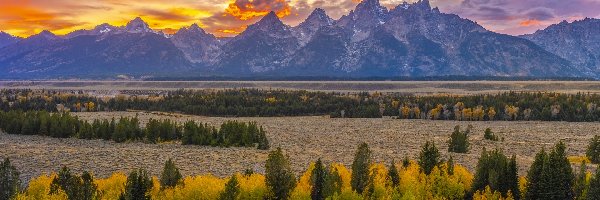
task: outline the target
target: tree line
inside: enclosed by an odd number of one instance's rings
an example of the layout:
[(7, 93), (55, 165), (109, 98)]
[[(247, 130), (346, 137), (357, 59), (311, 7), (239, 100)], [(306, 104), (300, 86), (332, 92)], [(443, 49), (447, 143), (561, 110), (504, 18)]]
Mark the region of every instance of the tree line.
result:
[(49, 111), (66, 110), (74, 112), (91, 111), (123, 111), (128, 109), (154, 111), (177, 112), (188, 114), (210, 116), (260, 116), (264, 117), (277, 116), (296, 116), (329, 115), (333, 117), (352, 118), (378, 118), (384, 116), (390, 116), (405, 119), (455, 120), (472, 121), (513, 120), (573, 121), (600, 121), (599, 94), (581, 93), (569, 94), (546, 92), (504, 92), (496, 94), (460, 95), (438, 95), (418, 96), (400, 93), (369, 93), (365, 92), (357, 93), (323, 92), (249, 89), (211, 90), (181, 90), (145, 95), (132, 94), (128, 95), (117, 95), (113, 97), (98, 97), (87, 94), (82, 91), (63, 92), (43, 90), (23, 90), (9, 89), (0, 91), (0, 109), (5, 111), (14, 110), (44, 110)]
[(95, 179), (91, 173), (85, 171), (81, 175), (73, 174), (66, 165), (57, 174), (43, 175), (31, 181), (28, 188), (20, 188), (19, 172), (7, 157), (0, 165), (0, 200), (9, 199), (28, 199), (32, 198), (53, 199), (211, 199), (231, 200), (238, 199), (309, 199), (317, 200), (332, 199), (488, 199), (524, 199), (528, 200), (545, 199), (572, 199), (591, 200), (600, 199), (600, 168), (593, 174), (583, 161), (576, 174), (567, 158), (567, 146), (559, 141), (548, 151), (541, 149), (524, 177), (519, 177), (515, 154), (509, 158), (501, 150), (483, 151), (473, 174), (459, 164), (455, 164), (451, 156), (444, 160), (434, 142), (427, 142), (422, 146), (417, 160), (406, 159), (398, 163), (392, 160), (389, 165), (374, 162), (368, 144), (364, 143), (359, 145), (349, 170), (343, 165), (335, 163), (325, 164), (320, 158), (310, 164), (307, 170), (298, 177), (292, 170), (289, 157), (280, 147), (269, 153), (264, 166), (264, 175), (248, 170), (243, 174), (238, 173), (227, 178), (219, 178), (209, 175), (183, 177), (174, 161), (170, 159), (166, 161), (160, 177), (152, 177), (142, 168), (134, 170), (127, 176), (118, 173), (106, 179)]
[(122, 117), (117, 120), (113, 119), (109, 120), (94, 120), (91, 123), (71, 115), (67, 112), (63, 113), (51, 113), (44, 111), (30, 111), (24, 112), (15, 110), (7, 112), (0, 111), (0, 129), (9, 134), (34, 135), (39, 135), (60, 138), (101, 139), (114, 141), (119, 143), (129, 141), (139, 141), (151, 143), (179, 140), (185, 145), (221, 146), (226, 147), (256, 147), (265, 150), (269, 148), (269, 142), (267, 137), (263, 128), (258, 126), (255, 122), (249, 122), (227, 121), (222, 123), (219, 129), (211, 125), (198, 123), (194, 121), (189, 121), (182, 125), (174, 121), (167, 119), (162, 120), (150, 119), (146, 126), (142, 127), (137, 116), (132, 118)]

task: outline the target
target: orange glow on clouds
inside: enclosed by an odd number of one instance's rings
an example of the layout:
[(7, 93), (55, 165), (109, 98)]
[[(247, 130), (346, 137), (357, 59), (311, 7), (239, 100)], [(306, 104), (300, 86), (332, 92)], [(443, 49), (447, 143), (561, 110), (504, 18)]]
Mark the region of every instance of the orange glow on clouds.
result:
[(524, 20), (526, 21), (521, 21), (519, 24), (519, 25), (524, 27), (535, 26), (542, 25), (542, 22), (538, 20)]
[(247, 20), (267, 15), (271, 11), (275, 11), (278, 17), (281, 18), (285, 17), (291, 14), (291, 8), (289, 4), (284, 0), (265, 1), (257, 0), (248, 0), (247, 2), (243, 1), (238, 1), (230, 3), (226, 9), (225, 8), (225, 13), (235, 17), (241, 20)]

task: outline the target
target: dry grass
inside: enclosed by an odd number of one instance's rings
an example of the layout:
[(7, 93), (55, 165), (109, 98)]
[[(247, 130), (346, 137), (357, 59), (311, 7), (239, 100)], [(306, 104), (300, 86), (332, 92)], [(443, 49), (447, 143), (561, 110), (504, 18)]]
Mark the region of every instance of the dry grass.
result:
[[(562, 140), (569, 145), (568, 153), (571, 157), (584, 155), (589, 139), (600, 132), (600, 123), (536, 122), (468, 122), (382, 119), (333, 119), (322, 117), (229, 118), (207, 117), (180, 115), (171, 116), (148, 113), (120, 112), (109, 113), (76, 113), (83, 119), (106, 119), (123, 116), (133, 117), (137, 114), (143, 124), (151, 118), (169, 118), (182, 122), (192, 120), (217, 125), (226, 120), (255, 121), (264, 126), (273, 147), (281, 147), (289, 154), (295, 171), (299, 173), (306, 168), (311, 161), (321, 158), (326, 162), (340, 162), (347, 165), (351, 164), (355, 149), (360, 142), (367, 142), (374, 153), (374, 159), (379, 162), (388, 162), (392, 159), (399, 161), (405, 156), (416, 158), (422, 144), (427, 140), (433, 140), (439, 147), (444, 157), (448, 157), (446, 141), (456, 124), (465, 127), (470, 124), (474, 126), (470, 141), (472, 148), (468, 154), (451, 154), (457, 162), (473, 170), (483, 147), (490, 149), (499, 148), (509, 155), (516, 154), (520, 168), (520, 173), (524, 175), (536, 152), (543, 147), (550, 148), (555, 142)], [(184, 175), (210, 173), (220, 176), (224, 176), (250, 168), (262, 173), (268, 152), (247, 148), (228, 148), (189, 146), (184, 146), (177, 144), (145, 144), (139, 143), (117, 144), (112, 142), (97, 140), (59, 139), (34, 136), (24, 136), (0, 134), (0, 157), (9, 156), (21, 171), (25, 180), (44, 172), (57, 171), (63, 164), (77, 170), (91, 169), (96, 175), (103, 177), (115, 171), (128, 171), (135, 168), (142, 167), (149, 169), (152, 174), (158, 175), (166, 159), (173, 158), (181, 169)], [(483, 131), (489, 127), (505, 141), (494, 142), (483, 139)]]
[(162, 82), (148, 81), (0, 81), (0, 88), (18, 88), (41, 89), (102, 91), (107, 90), (150, 90), (154, 91), (173, 90), (184, 88), (191, 89), (222, 89), (245, 88), (274, 89), (299, 90), (326, 91), (351, 92), (373, 91), (388, 92), (396, 92), (425, 95), (442, 93), (457, 94), (471, 94), (494, 93), (506, 91), (547, 91), (567, 93), (585, 92), (600, 93), (600, 82), (594, 81), (437, 81), (433, 82), (429, 81), (166, 81)]

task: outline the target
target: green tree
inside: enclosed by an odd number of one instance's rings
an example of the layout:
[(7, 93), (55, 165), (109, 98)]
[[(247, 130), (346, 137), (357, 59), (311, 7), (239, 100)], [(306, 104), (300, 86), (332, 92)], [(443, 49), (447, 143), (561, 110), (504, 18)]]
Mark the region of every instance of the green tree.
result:
[(586, 198), (587, 191), (589, 186), (587, 183), (586, 178), (586, 174), (587, 170), (586, 161), (582, 162), (579, 168), (579, 172), (576, 177), (574, 188), (575, 199), (578, 200), (585, 200)]
[(150, 200), (151, 198), (149, 192), (153, 186), (152, 182), (146, 170), (138, 169), (139, 170), (134, 170), (128, 175), (126, 183), (124, 192), (121, 194), (119, 199), (124, 200)]
[(265, 166), (265, 174), (266, 184), (272, 194), (274, 199), (279, 200), (287, 199), (289, 196), (296, 183), (295, 177), (291, 169), (288, 157), (283, 154), (283, 153), (280, 147), (275, 150), (270, 152), (268, 156)]
[(400, 178), (399, 173), (395, 165), (395, 161), (393, 160), (392, 160), (388, 168), (388, 178), (390, 182), (391, 182), (393, 187), (397, 187), (398, 186), (400, 182)]
[(586, 152), (586, 156), (589, 158), (592, 163), (596, 164), (600, 164), (600, 136), (597, 135), (592, 138), (590, 142)]
[(472, 185), (471, 192), (484, 191), (488, 185), (492, 191), (497, 191), (506, 196), (510, 190), (513, 195), (513, 197), (518, 199), (519, 195), (518, 178), (517, 173), (516, 158), (514, 155), (510, 160), (500, 150), (488, 151), (484, 149), (480, 158), (477, 164), (475, 175)]
[(332, 196), (336, 194), (340, 194), (341, 193), (342, 185), (343, 184), (342, 179), (339, 173), (336, 168), (331, 167), (327, 177), (326, 175), (326, 181), (323, 191), (324, 189), (324, 195), (322, 196), (328, 197)]
[(314, 200), (322, 200), (326, 198), (324, 191), (325, 186), (328, 174), (320, 158), (319, 158), (315, 164), (315, 168), (312, 170), (311, 177), (311, 181), (312, 185), (311, 190), (311, 199)]
[(258, 149), (263, 150), (267, 150), (271, 147), (270, 146), (268, 139), (262, 126), (261, 126), (259, 130), (258, 137)]
[(452, 156), (450, 156), (449, 160), (447, 162), (447, 172), (449, 175), (453, 175), (454, 173), (454, 161)]
[(0, 164), (0, 200), (8, 200), (15, 196), (19, 192), (19, 188), (21, 183), (19, 177), (20, 174), (16, 168), (16, 167), (11, 164), (9, 158), (5, 158)]
[(528, 176), (528, 182), (526, 196), (525, 194), (526, 199), (573, 199), (575, 195), (573, 190), (574, 178), (572, 169), (566, 155), (566, 147), (564, 143), (558, 142), (554, 147), (550, 153), (546, 154), (543, 150), (536, 155), (536, 159), (530, 169)]
[(492, 132), (490, 128), (487, 128), (484, 132), (484, 139), (494, 141), (499, 141), (498, 136), (497, 136)]
[(436, 147), (434, 142), (431, 142), (427, 141), (422, 147), (422, 149), (419, 155), (419, 158), (418, 163), (421, 169), (425, 174), (429, 175), (435, 166), (436, 167), (440, 162), (440, 154), (438, 148)]
[(161, 187), (164, 188), (170, 187), (174, 187), (181, 182), (182, 176), (179, 171), (172, 159), (168, 159), (165, 163), (160, 179)]
[(460, 131), (460, 127), (458, 124), (454, 129), (453, 133), (451, 135), (449, 140), (448, 141), (448, 150), (449, 152), (462, 153), (467, 153), (469, 149), (470, 144), (469, 143), (469, 137), (471, 126), (470, 126), (464, 131)]
[(94, 178), (92, 174), (86, 171), (84, 171), (81, 176), (82, 183), (81, 188), (81, 200), (93, 200), (97, 199), (98, 195), (97, 186), (94, 182)]
[(590, 181), (589, 187), (587, 195), (587, 199), (590, 200), (596, 200), (600, 199), (600, 169), (599, 167), (596, 171), (595, 175)]
[(371, 152), (369, 149), (367, 144), (363, 142), (364, 143), (360, 144), (355, 154), (353, 164), (352, 162), (351, 183), (351, 188), (359, 193), (363, 193), (368, 183), (369, 179), (369, 168), (371, 164)]
[(81, 178), (71, 173), (69, 167), (63, 166), (56, 177), (53, 180), (51, 184), (51, 193), (56, 193), (60, 190), (64, 191), (68, 199), (72, 200), (79, 199), (82, 195), (83, 197), (81, 187), (83, 184)]
[(219, 200), (235, 200), (239, 196), (240, 192), (239, 184), (236, 176), (234, 174), (228, 181), (225, 186), (225, 188), (223, 192), (221, 192), (219, 196)]

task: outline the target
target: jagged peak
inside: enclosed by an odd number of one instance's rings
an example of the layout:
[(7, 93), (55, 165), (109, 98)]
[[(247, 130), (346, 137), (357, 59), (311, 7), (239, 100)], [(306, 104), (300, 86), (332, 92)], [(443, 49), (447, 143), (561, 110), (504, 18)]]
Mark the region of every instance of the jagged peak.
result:
[(383, 12), (387, 12), (387, 8), (381, 5), (379, 0), (363, 0), (357, 5), (355, 10), (356, 12), (367, 11)]
[(260, 20), (259, 21), (258, 23), (275, 22), (281, 22), (279, 18), (275, 12), (273, 11), (271, 11)]
[(128, 22), (125, 28), (127, 32), (151, 32), (151, 29), (150, 29), (148, 24), (140, 17), (136, 17), (136, 18)]
[(333, 19), (326, 14), (325, 10), (320, 8), (317, 8), (312, 11), (312, 12), (303, 23), (310, 21), (314, 21), (325, 22), (329, 24), (333, 23)]

